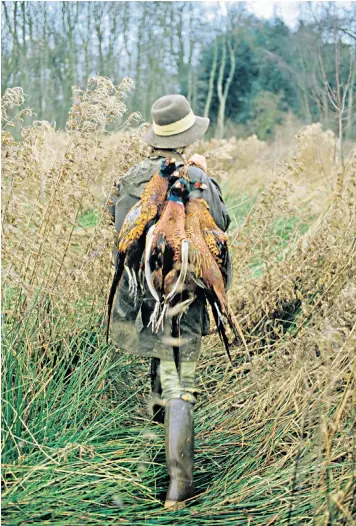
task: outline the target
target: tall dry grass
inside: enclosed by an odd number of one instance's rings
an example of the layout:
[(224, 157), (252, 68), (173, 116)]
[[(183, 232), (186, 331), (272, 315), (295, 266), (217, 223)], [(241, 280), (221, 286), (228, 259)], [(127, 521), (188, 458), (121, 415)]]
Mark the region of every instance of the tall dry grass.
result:
[[(60, 319), (75, 317), (79, 305), (83, 307), (82, 314), (90, 316), (98, 301), (103, 303), (111, 270), (108, 260), (109, 248), (112, 242), (112, 233), (108, 227), (107, 217), (100, 210), (107, 199), (115, 174), (122, 173), (139, 158), (142, 147), (133, 132), (120, 138), (120, 143), (107, 148), (103, 146), (104, 133), (108, 124), (124, 127), (123, 117), (126, 110), (124, 99), (131, 86), (131, 80), (125, 79), (119, 87), (114, 87), (110, 80), (102, 77), (89, 79), (88, 90), (73, 89), (73, 106), (70, 110), (65, 137), (47, 121), (34, 121), (32, 125), (22, 129), (22, 141), (16, 142), (6, 128), (13, 123), (5, 120), (3, 136), (3, 257), (4, 263), (3, 280), (6, 290), (16, 290), (16, 316), (25, 317), (32, 315), (37, 316), (38, 310), (47, 309), (50, 313), (55, 310)], [(13, 106), (22, 104), (24, 96), (20, 90), (6, 90), (3, 104), (5, 112), (9, 96)], [(86, 216), (91, 214), (97, 209), (95, 225), (88, 228)], [(66, 322), (62, 328), (70, 334), (73, 325)], [(110, 170), (105, 169), (114, 157), (115, 163)]]
[[(267, 144), (254, 137), (197, 143), (193, 149), (207, 155), (209, 172), (220, 180), (233, 221), (231, 230), (235, 275), (229, 298), (243, 329), (249, 352), (239, 347), (233, 349), (234, 369), (226, 362), (219, 340), (214, 332), (205, 340), (197, 380), (201, 395), (197, 409), (196, 476), (198, 495), (189, 506), (168, 515), (158, 500), (167, 485), (162, 428), (152, 428), (146, 405), (149, 388), (145, 360), (113, 352), (104, 344), (103, 317), (111, 270), (111, 252), (114, 230), (103, 208), (115, 180), (146, 154), (139, 128), (129, 129), (132, 116), (125, 121), (125, 97), (132, 84), (127, 79), (116, 88), (108, 78), (94, 77), (85, 90), (73, 89), (73, 103), (65, 132), (58, 132), (49, 122), (36, 122), (23, 128), (21, 142), (13, 139), (9, 128), (31, 111), (22, 109), (25, 99), (21, 89), (6, 90), (3, 102), (3, 339), (3, 523), (8, 524), (108, 524), (121, 522), (131, 524), (258, 524), (351, 524), (356, 520), (353, 487), (355, 480), (355, 269), (355, 198), (356, 156), (351, 154), (345, 170), (341, 170), (334, 135), (317, 124), (303, 128), (292, 144)], [(120, 133), (105, 134), (108, 126)]]

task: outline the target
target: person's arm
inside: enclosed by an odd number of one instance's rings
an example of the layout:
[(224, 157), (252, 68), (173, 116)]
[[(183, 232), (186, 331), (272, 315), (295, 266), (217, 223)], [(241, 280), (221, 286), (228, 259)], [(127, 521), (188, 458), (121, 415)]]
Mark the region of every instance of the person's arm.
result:
[(149, 180), (152, 175), (152, 166), (146, 166), (147, 162), (141, 162), (141, 163), (132, 167), (119, 181), (116, 186), (115, 190), (111, 193), (107, 207), (108, 212), (111, 214), (117, 232), (119, 233), (126, 216), (130, 210), (139, 200), (145, 185)]
[(126, 217), (128, 213), (131, 209), (139, 200), (139, 198), (131, 195), (127, 192), (124, 185), (119, 185), (119, 195), (116, 202), (115, 207), (115, 227), (117, 232), (119, 233)]
[[(125, 178), (132, 176), (133, 169), (130, 169), (116, 185), (110, 195), (106, 205), (106, 209), (110, 215), (112, 220), (115, 225), (116, 233), (116, 240), (126, 216), (132, 207), (140, 198), (129, 194), (127, 190), (127, 184), (125, 184)], [(112, 253), (113, 255), (113, 263), (115, 266), (115, 263), (118, 251), (117, 246), (117, 241), (115, 241)]]
[(121, 229), (122, 225), (127, 214), (135, 203), (140, 199), (127, 193), (124, 185), (119, 182), (116, 187), (112, 192), (106, 205), (106, 209), (110, 215), (115, 227), (118, 234)]
[(108, 199), (104, 206), (110, 217), (110, 218), (114, 224), (115, 222), (115, 209), (117, 201), (118, 201), (119, 193), (118, 185), (116, 184), (112, 190)]

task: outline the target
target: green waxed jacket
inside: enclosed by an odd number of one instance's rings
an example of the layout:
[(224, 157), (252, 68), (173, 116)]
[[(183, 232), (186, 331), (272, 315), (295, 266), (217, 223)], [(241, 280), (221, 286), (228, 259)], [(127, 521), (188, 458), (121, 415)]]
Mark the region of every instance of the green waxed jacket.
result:
[[(148, 326), (150, 315), (154, 307), (154, 301), (148, 290), (139, 293), (135, 302), (129, 289), (128, 279), (125, 271), (115, 296), (111, 326), (111, 337), (113, 344), (119, 348), (136, 355), (166, 359), (171, 359), (173, 348), (167, 343), (172, 335), (170, 326), (166, 325), (158, 335), (154, 334)], [(184, 163), (182, 158), (176, 151), (156, 150), (149, 157), (133, 167), (120, 179), (117, 190), (117, 194), (111, 197), (111, 204), (108, 208), (115, 223), (115, 227), (118, 233), (126, 216), (131, 208), (140, 198), (146, 184), (160, 168), (162, 160), (167, 157), (175, 157), (178, 170)], [(179, 348), (179, 361), (196, 361), (200, 351), (201, 337), (209, 333), (209, 318), (204, 297), (198, 291), (198, 296), (181, 318), (179, 329), (179, 335), (183, 343)], [(221, 190), (217, 182), (211, 178), (201, 169), (195, 166), (190, 166), (187, 171), (191, 180), (202, 181), (208, 188), (201, 192), (201, 197), (205, 199), (210, 207), (210, 211), (218, 227), (225, 231), (230, 223), (230, 218), (222, 198)], [(114, 248), (114, 257), (116, 257), (116, 248)]]

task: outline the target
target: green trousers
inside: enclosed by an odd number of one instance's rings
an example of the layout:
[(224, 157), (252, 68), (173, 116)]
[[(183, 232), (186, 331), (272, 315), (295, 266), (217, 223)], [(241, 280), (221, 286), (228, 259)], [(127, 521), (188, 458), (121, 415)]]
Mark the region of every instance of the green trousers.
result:
[(184, 401), (188, 401), (194, 404), (196, 400), (194, 384), (195, 380), (195, 374), (197, 363), (193, 361), (185, 362), (179, 362), (178, 371), (174, 360), (168, 360), (160, 359), (160, 375), (162, 390), (162, 398), (166, 401), (173, 399), (183, 399)]

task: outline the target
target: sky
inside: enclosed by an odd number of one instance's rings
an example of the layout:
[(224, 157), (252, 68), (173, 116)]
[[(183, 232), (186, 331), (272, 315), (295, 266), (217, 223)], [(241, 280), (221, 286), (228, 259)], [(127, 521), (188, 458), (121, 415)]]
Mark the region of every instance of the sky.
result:
[(268, 18), (272, 17), (275, 9), (277, 9), (277, 12), (288, 25), (293, 26), (295, 22), (298, 15), (299, 7), (298, 2), (280, 2), (258, 1), (249, 1), (247, 3), (251, 11), (255, 13), (258, 17)]
[[(295, 26), (299, 11), (302, 4), (306, 3), (306, 0), (295, 1), (291, 0), (276, 1), (262, 0), (255, 1), (251, 0), (246, 2), (249, 9), (252, 12), (257, 16), (263, 18), (271, 18), (274, 14), (275, 10), (290, 28)], [(338, 8), (350, 8), (354, 2), (348, 1), (337, 1), (336, 3)], [(319, 0), (311, 2), (315, 8), (323, 2)], [(222, 7), (225, 2), (236, 1), (240, 0), (220, 0)], [(224, 10), (223, 6), (221, 10)]]
[[(296, 21), (299, 9), (299, 2), (295, 1), (264, 1), (261, 0), (257, 1), (246, 1), (249, 10), (257, 16), (263, 18), (271, 18), (276, 10), (278, 14), (288, 25), (293, 27)], [(225, 5), (231, 2), (236, 2), (240, 0), (207, 0), (205, 3), (210, 6), (210, 10), (208, 10), (208, 16), (212, 19), (216, 14), (216, 9), (222, 13), (226, 12)]]

